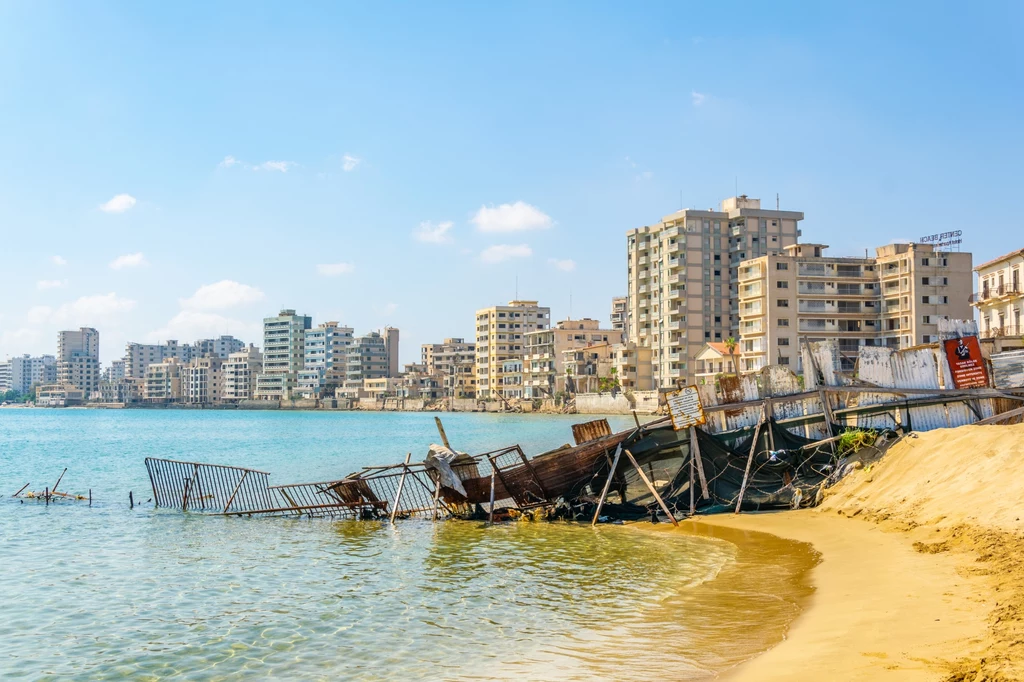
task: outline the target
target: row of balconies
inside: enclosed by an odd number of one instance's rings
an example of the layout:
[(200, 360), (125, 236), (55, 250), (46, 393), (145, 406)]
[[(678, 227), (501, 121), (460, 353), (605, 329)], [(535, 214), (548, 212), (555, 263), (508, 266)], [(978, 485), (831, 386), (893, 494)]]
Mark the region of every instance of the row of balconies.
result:
[(1008, 285), (1001, 285), (990, 288), (985, 288), (979, 293), (972, 294), (969, 300), (971, 304), (979, 304), (991, 300), (1003, 298), (1012, 298), (1023, 294), (1020, 284), (1010, 284)]

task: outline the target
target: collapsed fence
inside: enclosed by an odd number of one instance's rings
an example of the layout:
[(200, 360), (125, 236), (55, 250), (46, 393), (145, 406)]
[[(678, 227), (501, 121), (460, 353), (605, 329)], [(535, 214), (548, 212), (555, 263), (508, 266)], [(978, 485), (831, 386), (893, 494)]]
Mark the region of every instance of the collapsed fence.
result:
[(901, 433), (1022, 418), (1024, 389), (955, 388), (938, 347), (928, 346), (900, 351), (877, 347), (861, 348), (854, 377), (840, 371), (838, 347), (835, 341), (805, 343), (802, 350), (803, 377), (798, 377), (788, 367), (769, 366), (754, 374), (720, 377), (716, 383), (697, 386), (706, 422), (701, 426), (676, 431), (666, 417), (614, 434), (604, 419), (573, 426), (574, 443), (529, 458), (517, 444), (476, 455), (454, 452), (438, 420), (443, 446), (432, 445), (427, 460), (367, 467), (336, 481), (270, 486), (268, 473), (239, 467), (147, 458), (156, 506), (231, 516), (292, 516), (354, 519), (445, 518), (489, 518), (512, 510), (522, 513), (532, 510), (595, 522), (605, 516), (623, 518), (662, 514), (674, 522), (678, 515), (814, 505), (824, 487), (837, 478), (843, 466), (835, 442), (848, 429), (867, 429), (878, 436), (881, 448)]

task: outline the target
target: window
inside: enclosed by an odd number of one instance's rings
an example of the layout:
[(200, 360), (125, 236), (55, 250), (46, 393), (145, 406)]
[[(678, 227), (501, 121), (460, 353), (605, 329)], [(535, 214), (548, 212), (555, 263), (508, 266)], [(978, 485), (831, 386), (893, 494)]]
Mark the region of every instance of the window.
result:
[[(929, 285), (929, 277), (923, 277), (922, 280), (922, 285)], [(925, 259), (925, 263), (923, 264), (927, 265), (927, 259)]]
[(778, 345), (781, 346), (789, 346), (790, 344), (790, 339), (787, 337), (782, 337), (778, 338)]
[(777, 307), (789, 307), (789, 300), (787, 299), (778, 299), (777, 302)]
[(777, 323), (779, 327), (788, 327), (790, 322), (788, 318), (779, 318)]
[(788, 287), (788, 281), (784, 281), (780, 280), (781, 281), (777, 281), (777, 288), (780, 289), (787, 289)]
[(713, 271), (715, 276), (719, 276), (721, 275), (721, 271), (717, 269)]
[(782, 356), (780, 355), (778, 359), (779, 360), (779, 364), (783, 366), (787, 366), (790, 365), (790, 358), (787, 356)]
[(929, 266), (929, 258), (923, 258), (922, 261), (922, 266)]
[(929, 324), (931, 323), (929, 315), (924, 315), (922, 318), (922, 323), (925, 324)]
[(779, 271), (783, 271), (788, 270), (788, 263), (781, 262), (777, 262), (776, 265), (776, 269)]

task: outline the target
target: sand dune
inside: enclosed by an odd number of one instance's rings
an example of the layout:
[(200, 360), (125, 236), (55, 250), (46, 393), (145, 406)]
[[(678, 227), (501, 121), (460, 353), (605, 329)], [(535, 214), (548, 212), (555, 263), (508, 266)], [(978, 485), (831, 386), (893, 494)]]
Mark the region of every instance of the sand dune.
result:
[(856, 471), (831, 490), (820, 508), (808, 511), (716, 517), (712, 523), (763, 531), (813, 543), (824, 558), (812, 577), (817, 589), (809, 610), (797, 620), (783, 644), (734, 671), (726, 679), (790, 679), (793, 675), (832, 680), (949, 680), (974, 682), (1024, 679), (1024, 429), (1024, 425), (1006, 426), (969, 426), (908, 436), (889, 450), (885, 457)]

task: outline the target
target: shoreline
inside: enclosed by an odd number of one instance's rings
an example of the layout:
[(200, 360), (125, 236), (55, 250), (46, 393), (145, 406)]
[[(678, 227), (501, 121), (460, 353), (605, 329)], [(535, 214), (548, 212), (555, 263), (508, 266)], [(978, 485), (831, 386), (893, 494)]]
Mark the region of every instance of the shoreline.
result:
[(789, 680), (796, 674), (809, 675), (811, 679), (874, 680), (884, 676), (913, 681), (946, 680), (963, 660), (977, 658), (989, 636), (988, 609), (979, 607), (994, 591), (981, 577), (965, 577), (962, 572), (966, 557), (925, 553), (916, 550), (911, 539), (902, 533), (890, 533), (867, 521), (840, 517), (817, 509), (713, 516), (705, 521), (710, 526), (763, 533), (810, 544), (821, 556), (821, 562), (809, 571), (814, 592), (780, 643), (719, 676), (725, 682), (748, 680)]

